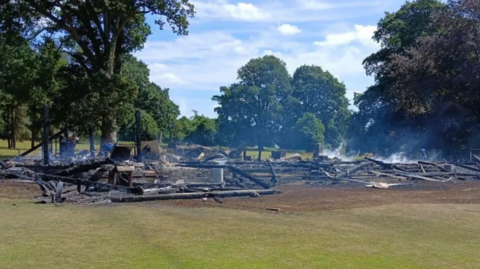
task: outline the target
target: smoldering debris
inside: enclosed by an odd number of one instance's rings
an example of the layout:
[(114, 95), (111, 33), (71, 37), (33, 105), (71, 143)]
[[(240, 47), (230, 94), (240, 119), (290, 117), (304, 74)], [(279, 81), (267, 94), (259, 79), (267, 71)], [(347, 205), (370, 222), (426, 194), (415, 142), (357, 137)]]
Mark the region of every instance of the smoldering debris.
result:
[(418, 161), (414, 163), (390, 163), (370, 158), (353, 161), (343, 161), (337, 158), (331, 159), (321, 156), (313, 160), (303, 160), (280, 155), (278, 159), (259, 162), (241, 160), (237, 151), (234, 158), (228, 158), (233, 154), (205, 147), (178, 149), (167, 154), (173, 157), (166, 159), (167, 152), (153, 159), (136, 162), (125, 147), (111, 152), (121, 152), (122, 158), (106, 154), (89, 158), (79, 157), (62, 160), (53, 159), (47, 166), (37, 160), (29, 158), (19, 158), (0, 162), (0, 178), (7, 180), (18, 180), (31, 182), (37, 184), (41, 191), (36, 198), (38, 203), (82, 203), (80, 204), (135, 202), (162, 200), (197, 199), (204, 202), (210, 199), (219, 203), (226, 203), (228, 197), (257, 197), (282, 193), (274, 188), (279, 185), (300, 184), (308, 184), (322, 186), (355, 186), (382, 189), (398, 188), (415, 186), (417, 182), (424, 182), (428, 184), (447, 184), (458, 181), (475, 181), (480, 179), (480, 168), (477, 162), (459, 164), (446, 162), (435, 162)]

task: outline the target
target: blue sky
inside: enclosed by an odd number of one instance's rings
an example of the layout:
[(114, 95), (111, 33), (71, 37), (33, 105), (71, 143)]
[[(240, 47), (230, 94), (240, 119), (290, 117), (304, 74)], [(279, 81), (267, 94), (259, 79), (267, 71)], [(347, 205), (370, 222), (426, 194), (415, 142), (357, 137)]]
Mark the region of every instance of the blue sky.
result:
[(168, 26), (162, 32), (156, 26), (152, 26), (153, 33), (149, 38), (143, 50), (134, 54), (150, 67), (150, 80), (161, 86), (170, 88), (170, 94), (173, 101), (180, 106), (182, 115), (191, 116), (193, 109), (206, 116), (215, 117), (214, 108), (217, 104), (210, 100), (212, 96), (218, 94), (220, 86), (227, 86), (236, 81), (238, 68), (247, 63), (251, 59), (272, 53), (286, 62), (288, 70), (292, 75), (296, 68), (304, 64), (321, 66), (345, 83), (347, 90), (347, 97), (352, 100), (354, 92), (363, 92), (374, 80), (366, 75), (361, 63), (365, 57), (378, 50), (379, 44), (372, 41), (371, 37), (376, 28), (376, 24), (386, 11), (393, 12), (399, 9), (405, 0), (364, 1), (356, 0), (246, 0), (242, 1), (224, 0), (193, 0), (197, 14), (191, 22), (188, 36), (178, 36), (172, 33)]

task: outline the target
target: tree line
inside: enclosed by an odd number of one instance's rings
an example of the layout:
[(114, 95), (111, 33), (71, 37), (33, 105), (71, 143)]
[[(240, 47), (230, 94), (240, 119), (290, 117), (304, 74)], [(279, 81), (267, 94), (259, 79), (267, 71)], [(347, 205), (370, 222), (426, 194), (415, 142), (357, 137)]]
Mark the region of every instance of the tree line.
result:
[[(141, 49), (151, 33), (151, 26), (162, 28), (169, 26), (177, 35), (188, 35), (189, 18), (195, 15), (194, 7), (188, 0), (168, 1), (101, 1), (89, 0), (83, 1), (71, 0), (61, 1), (39, 0), (7, 0), (0, 3), (0, 119), (1, 137), (9, 139), (9, 147), (15, 147), (15, 140), (31, 136), (32, 142), (40, 136), (42, 111), (44, 104), (50, 105), (52, 126), (56, 128), (74, 126), (79, 134), (85, 134), (92, 130), (97, 130), (103, 142), (116, 142), (117, 130), (127, 139), (132, 139), (133, 118), (135, 109), (141, 109), (143, 122), (142, 138), (148, 139), (155, 131), (165, 129), (176, 121), (180, 109), (169, 99), (169, 91), (149, 81), (149, 71), (146, 65), (134, 58), (131, 54)], [(155, 18), (155, 24), (150, 26), (146, 20), (147, 13)]]
[(406, 1), (397, 12), (387, 13), (379, 22), (373, 38), (382, 47), (363, 61), (366, 73), (374, 77), (375, 83), (364, 92), (356, 95), (353, 101), (357, 109), (349, 110), (345, 85), (318, 64), (299, 66), (291, 76), (284, 61), (272, 55), (252, 59), (239, 69), (237, 82), (220, 87), (220, 93), (211, 99), (219, 104), (215, 111), (219, 117), (212, 119), (196, 113), (192, 118), (179, 117), (179, 108), (169, 99), (169, 90), (150, 82), (148, 66), (131, 55), (142, 48), (152, 27), (145, 20), (145, 14), (157, 16), (156, 26), (162, 28), (168, 24), (175, 34), (188, 35), (188, 20), (195, 15), (194, 7), (187, 0), (167, 1), (63, 1), (27, 0), (1, 2), (0, 19), (0, 137), (10, 139), (13, 147), (17, 138), (40, 138), (42, 108), (45, 103), (51, 105), (53, 127), (74, 126), (84, 133), (91, 129), (97, 130), (103, 141), (115, 141), (116, 137), (125, 140), (134, 140), (134, 109), (142, 109), (142, 139), (154, 139), (160, 130), (166, 140), (208, 145), (237, 146), (241, 144), (259, 147), (259, 159), (264, 148), (276, 146), (285, 149), (312, 150), (318, 142), (329, 149), (345, 145), (347, 152), (386, 155), (401, 151), (413, 154), (423, 148), (440, 150), (447, 156), (458, 156), (480, 144), (480, 97), (478, 93), (480, 40), (480, 0), (450, 0), (446, 3), (435, 0)]
[(469, 149), (480, 146), (479, 132), (480, 122), (480, 96), (479, 92), (480, 68), (480, 0), (450, 0), (447, 4), (434, 0), (407, 1), (397, 12), (387, 13), (379, 22), (373, 38), (382, 45), (381, 49), (364, 60), (366, 73), (375, 77), (375, 84), (356, 97), (354, 101), (359, 110), (353, 114), (347, 137), (349, 149), (385, 154), (401, 151), (410, 152), (418, 151), (422, 148), (441, 150), (445, 157), (454, 157), (465, 156)]

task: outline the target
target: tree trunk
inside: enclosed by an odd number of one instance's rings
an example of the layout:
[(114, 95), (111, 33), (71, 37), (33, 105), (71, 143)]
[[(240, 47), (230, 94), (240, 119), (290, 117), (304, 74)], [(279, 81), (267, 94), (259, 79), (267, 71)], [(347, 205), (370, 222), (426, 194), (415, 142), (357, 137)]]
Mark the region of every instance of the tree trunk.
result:
[(106, 118), (102, 121), (101, 132), (101, 142), (102, 144), (107, 143), (116, 143), (116, 137), (115, 120)]
[(6, 128), (7, 144), (8, 149), (11, 149), (12, 145), (11, 144), (10, 130), (9, 129), (11, 117), (10, 116), (10, 109), (8, 105), (5, 110), (6, 110), (6, 115), (5, 119)]
[(8, 142), (9, 140), (8, 147), (9, 149), (15, 148), (15, 116), (14, 105), (10, 105), (7, 107), (8, 117), (7, 129), (8, 131)]
[(263, 145), (259, 145), (258, 148), (258, 161), (260, 162), (262, 159), (261, 155), (263, 150)]

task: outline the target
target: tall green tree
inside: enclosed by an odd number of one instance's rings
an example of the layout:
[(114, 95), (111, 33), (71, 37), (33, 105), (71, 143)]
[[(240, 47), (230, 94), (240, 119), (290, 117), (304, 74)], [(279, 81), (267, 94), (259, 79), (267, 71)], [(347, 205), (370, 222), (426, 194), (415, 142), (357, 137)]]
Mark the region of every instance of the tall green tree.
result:
[(57, 74), (59, 70), (68, 64), (66, 55), (61, 52), (58, 45), (53, 38), (45, 38), (41, 43), (31, 42), (31, 46), (34, 47), (37, 56), (36, 59), (36, 65), (37, 75), (30, 89), (28, 101), (26, 104), (28, 108), (28, 116), (30, 120), (29, 128), (31, 132), (31, 137), (32, 147), (33, 147), (36, 139), (40, 139), (43, 122), (43, 115), (44, 105), (55, 106), (53, 103), (53, 99), (59, 90), (61, 86), (63, 78), (59, 78)]
[(250, 140), (249, 142), (258, 146), (258, 159), (261, 160), (261, 154), (265, 146), (274, 145), (276, 136), (281, 127), (279, 119), (283, 116), (282, 102), (288, 99), (291, 91), (290, 82), (291, 78), (287, 71), (285, 62), (274, 56), (268, 55), (263, 57), (252, 59), (238, 70), (238, 75), (239, 83), (233, 84), (229, 87), (220, 87), (221, 95), (215, 96), (211, 99), (219, 103), (219, 107), (215, 109), (219, 116), (226, 121), (235, 125), (239, 133), (237, 136)]
[[(157, 135), (159, 131), (157, 124), (151, 115), (147, 112), (143, 110), (140, 110), (141, 114), (141, 122), (140, 137), (141, 141), (149, 141), (157, 139)], [(132, 120), (128, 121), (123, 125), (119, 134), (120, 139), (124, 141), (135, 141), (136, 129), (136, 121), (134, 117)]]
[[(135, 108), (142, 110), (142, 115), (147, 121), (153, 120), (156, 126), (154, 129), (152, 123), (147, 123), (151, 126), (150, 130), (157, 129), (165, 132), (169, 130), (169, 124), (173, 124), (176, 120), (180, 113), (177, 105), (173, 103), (169, 96), (169, 89), (163, 89), (154, 83), (149, 81), (149, 70), (147, 65), (141, 61), (137, 60), (133, 55), (125, 55), (123, 59), (122, 76), (129, 79), (135, 83), (138, 89), (134, 102)], [(128, 128), (134, 128), (135, 117), (132, 111), (124, 120), (120, 132), (125, 133), (132, 133), (133, 131)], [(124, 134), (121, 139), (126, 139)], [(145, 137), (152, 137), (149, 135), (145, 135)]]
[(3, 110), (3, 124), (2, 137), (8, 139), (8, 147), (15, 148), (17, 139), (22, 138), (27, 128), (28, 122), (25, 105), (30, 99), (31, 89), (34, 87), (38, 69), (36, 65), (37, 56), (26, 40), (17, 37), (12, 38), (13, 35), (3, 34), (0, 38), (0, 109)]
[[(95, 84), (84, 98), (90, 98), (89, 103), (92, 107), (105, 105), (106, 100), (119, 100), (118, 95), (128, 96), (132, 97), (135, 92), (130, 89), (131, 83), (122, 80), (121, 74), (122, 56), (142, 48), (147, 36), (151, 33), (150, 27), (145, 21), (145, 15), (150, 13), (155, 19), (155, 23), (162, 29), (168, 23), (171, 27), (173, 32), (180, 35), (188, 34), (188, 19), (194, 16), (194, 6), (187, 0), (150, 1), (124, 0), (115, 1), (73, 0), (55, 1), (45, 0), (26, 0), (22, 1), (3, 1), (0, 6), (4, 16), (0, 16), (0, 26), (8, 31), (20, 31), (24, 36), (29, 35), (37, 36), (43, 32), (53, 33), (60, 38), (64, 53), (69, 53), (71, 61), (76, 63), (84, 73), (80, 73), (77, 67), (73, 67), (74, 75), (78, 78), (87, 76)], [(101, 122), (102, 140), (107, 142), (116, 141), (116, 133), (118, 116), (131, 105), (122, 106), (121, 102), (105, 111), (88, 115), (91, 120)], [(93, 108), (86, 108), (82, 112), (93, 111)], [(102, 117), (96, 120), (95, 116)], [(120, 109), (120, 113), (116, 109)]]
[(480, 130), (480, 95), (477, 90), (480, 80), (480, 2), (472, 0), (461, 0), (457, 1), (449, 1), (446, 10), (435, 15), (432, 24), (438, 31), (433, 35), (419, 37), (411, 47), (407, 49), (405, 55), (395, 55), (390, 63), (391, 75), (397, 78), (390, 91), (397, 96), (399, 106), (403, 108), (409, 118), (420, 119), (425, 127), (425, 131), (431, 137), (437, 137), (430, 143), (448, 154), (457, 155), (461, 153), (466, 154), (467, 148), (480, 146), (480, 136), (477, 135)]
[(321, 120), (322, 124), (325, 128), (325, 143), (334, 148), (338, 147), (343, 139), (348, 126), (349, 113), (348, 108), (349, 103), (346, 97), (346, 88), (344, 84), (340, 82), (330, 73), (324, 70), (319, 66), (312, 65), (312, 66), (303, 65), (296, 69), (294, 73), (292, 82), (293, 90), (292, 95), (299, 103), (297, 111), (296, 119), (300, 118), (308, 113), (312, 113), (317, 119)]
[[(355, 104), (358, 108), (358, 112), (354, 113), (348, 133), (349, 141), (349, 148), (354, 150), (367, 151), (384, 154), (386, 149), (393, 151), (405, 149), (404, 145), (410, 148), (424, 147), (424, 142), (417, 139), (423, 128), (421, 122), (415, 119), (408, 118), (402, 107), (398, 105), (398, 97), (390, 90), (397, 78), (391, 75), (391, 62), (394, 55), (404, 55), (409, 47), (413, 45), (418, 37), (432, 35), (437, 29), (432, 24), (432, 14), (440, 11), (446, 7), (441, 1), (433, 0), (417, 0), (415, 1), (408, 1), (396, 12), (391, 13), (387, 12), (379, 22), (374, 34), (373, 39), (381, 44), (381, 49), (364, 60), (363, 64), (368, 75), (372, 75), (376, 82), (362, 94), (355, 98)], [(413, 143), (415, 140), (419, 144)]]
[(135, 107), (143, 110), (150, 114), (157, 124), (161, 131), (167, 131), (169, 127), (169, 124), (174, 123), (180, 114), (179, 107), (170, 99), (169, 90), (168, 88), (163, 89), (159, 86), (149, 81), (149, 74), (150, 72), (147, 65), (141, 61), (130, 55), (126, 55), (124, 58), (123, 71), (123, 76), (127, 77), (134, 81), (138, 88), (138, 92), (135, 103)]
[(193, 130), (185, 139), (186, 142), (188, 142), (205, 146), (212, 146), (216, 145), (216, 140), (217, 128), (215, 119), (211, 119), (202, 115), (196, 114), (191, 120), (191, 125)]
[(304, 150), (308, 152), (312, 152), (315, 148), (318, 143), (324, 143), (325, 141), (324, 132), (325, 134), (325, 128), (323, 125), (321, 120), (316, 117), (314, 113), (305, 113), (304, 115), (296, 120), (295, 125), (288, 129), (284, 136), (284, 138), (288, 144), (289, 148), (299, 150)]

